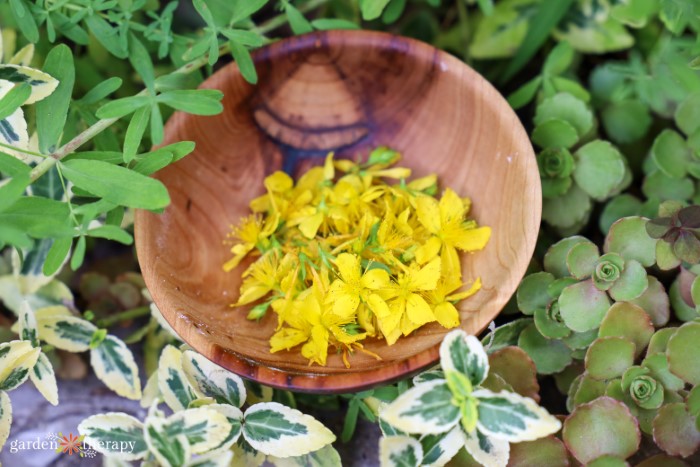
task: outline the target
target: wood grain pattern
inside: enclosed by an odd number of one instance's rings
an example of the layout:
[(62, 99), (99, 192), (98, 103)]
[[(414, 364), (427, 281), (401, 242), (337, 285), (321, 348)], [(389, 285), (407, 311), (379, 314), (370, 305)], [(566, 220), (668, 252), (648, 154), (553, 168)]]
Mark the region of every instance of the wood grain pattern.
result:
[(312, 366), (297, 352), (269, 353), (268, 341), (277, 320), (271, 313), (259, 323), (245, 320), (247, 310), (229, 308), (238, 296), (242, 267), (227, 275), (220, 266), (231, 255), (222, 241), (232, 224), (248, 213), (248, 201), (263, 193), (262, 178), (281, 168), (299, 171), (322, 160), (328, 150), (335, 149), (340, 156), (363, 154), (381, 144), (403, 152), (403, 163), (419, 175), (438, 173), (442, 184), (473, 200), (472, 216), (481, 224), (491, 226), (494, 233), (485, 251), (462, 257), (465, 281), (481, 276), (484, 289), (460, 305), (462, 328), (477, 334), (501, 311), (523, 276), (534, 249), (541, 216), (541, 188), (535, 158), (526, 132), (502, 96), (483, 78), (459, 60), (424, 43), (382, 33), (359, 31), (334, 31), (305, 35), (278, 42), (253, 53), (260, 84), (254, 87), (245, 82), (234, 63), (223, 68), (202, 85), (224, 91), (224, 113), (210, 118), (176, 113), (166, 125), (166, 143), (187, 139), (197, 142), (196, 152), (156, 174), (169, 189), (173, 203), (161, 215), (140, 211), (136, 214), (136, 240), (138, 256), (146, 283), (162, 313), (186, 342), (216, 363), (247, 378), (275, 387), (312, 392), (344, 392), (360, 390), (406, 376), (438, 361), (439, 342), (447, 331), (438, 325), (428, 325), (389, 348), (379, 341), (368, 341), (367, 347), (384, 358), (380, 361), (358, 352), (351, 357), (352, 369), (345, 368), (339, 355), (329, 355), (327, 367)]

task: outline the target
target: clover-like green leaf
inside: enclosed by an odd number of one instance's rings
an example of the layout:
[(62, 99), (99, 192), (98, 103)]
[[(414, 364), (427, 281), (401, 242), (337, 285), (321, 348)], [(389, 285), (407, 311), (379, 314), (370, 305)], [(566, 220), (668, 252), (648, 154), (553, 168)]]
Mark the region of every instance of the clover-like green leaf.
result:
[(700, 93), (696, 92), (696, 93), (689, 95), (676, 109), (674, 117), (677, 126), (687, 135), (695, 134), (700, 128)]
[(575, 128), (579, 136), (583, 136), (589, 132), (593, 126), (593, 114), (584, 102), (570, 94), (566, 93), (559, 93), (545, 100), (538, 106), (534, 120), (536, 125), (541, 125), (547, 121), (556, 119), (565, 121)]
[(575, 154), (576, 162), (573, 174), (574, 179), (580, 188), (594, 199), (601, 200), (605, 199), (612, 195), (623, 181), (625, 176), (626, 168), (623, 157), (619, 151), (607, 141), (595, 140), (578, 149)]
[(544, 270), (558, 278), (564, 277), (570, 275), (567, 263), (567, 258), (570, 251), (573, 247), (579, 243), (586, 242), (590, 243), (590, 241), (584, 237), (580, 236), (572, 236), (561, 240), (550, 247), (544, 257)]
[[(532, 133), (532, 141), (539, 146), (543, 148), (570, 148), (578, 142), (579, 138), (578, 132), (574, 126), (566, 120), (558, 119), (550, 119), (537, 126)], [(570, 166), (573, 170), (574, 160), (568, 151), (564, 150), (560, 154), (567, 154), (570, 159)], [(543, 168), (540, 164), (541, 174)]]
[(636, 141), (643, 137), (647, 132), (652, 122), (648, 107), (640, 101), (635, 99), (628, 99), (612, 103), (601, 112), (603, 126), (611, 139), (617, 143), (626, 144)]
[(624, 217), (639, 215), (642, 209), (642, 202), (636, 197), (627, 193), (612, 197), (605, 206), (599, 218), (599, 227), (601, 232), (607, 233), (614, 222)]
[[(583, 351), (584, 355), (586, 350), (590, 345), (598, 336), (598, 329), (592, 329), (592, 330), (581, 332), (573, 332), (568, 336), (562, 339), (566, 346), (573, 350)], [(583, 356), (579, 357), (583, 359)]]
[(599, 337), (609, 337), (613, 336), (625, 338), (634, 343), (635, 347), (635, 356), (639, 356), (647, 346), (654, 333), (654, 327), (651, 319), (641, 307), (628, 302), (620, 302), (612, 305), (605, 316), (599, 329)]
[(669, 340), (666, 351), (669, 364), (669, 368), (671, 372), (685, 381), (693, 385), (700, 384), (700, 367), (696, 364), (700, 359), (700, 347), (697, 342), (700, 342), (700, 322), (692, 322), (682, 325)]
[(632, 260), (628, 260), (619, 278), (609, 290), (610, 296), (617, 301), (627, 301), (635, 299), (641, 296), (647, 288), (649, 283), (645, 269), (638, 261)]
[(597, 328), (610, 307), (611, 303), (606, 293), (595, 287), (592, 280), (587, 280), (567, 287), (563, 290), (559, 299), (559, 306), (562, 319), (570, 329), (579, 332), (588, 331)]
[(624, 337), (611, 336), (609, 337), (602, 337), (593, 342), (586, 353), (585, 362), (585, 366), (588, 374), (595, 379), (604, 380), (612, 379), (621, 376), (627, 368), (633, 364), (634, 360), (635, 347), (634, 343)]
[(655, 443), (668, 454), (676, 456), (687, 457), (696, 452), (700, 445), (700, 432), (697, 428), (695, 422), (695, 417), (689, 413), (684, 403), (672, 403), (664, 406), (660, 409), (653, 422), (653, 435)]
[(543, 219), (548, 223), (556, 227), (563, 228), (570, 228), (584, 221), (590, 213), (592, 206), (590, 197), (580, 188), (574, 183), (569, 190), (564, 194), (555, 198), (548, 198), (543, 201)]
[(596, 379), (587, 373), (584, 373), (575, 379), (570, 386), (567, 401), (567, 409), (570, 411), (582, 404), (588, 403), (604, 395), (606, 391), (607, 385), (605, 381)]
[(635, 260), (645, 267), (651, 267), (655, 262), (656, 240), (649, 237), (646, 231), (646, 225), (647, 219), (640, 217), (628, 217), (619, 220), (613, 224), (606, 238), (604, 248), (605, 252), (612, 252), (620, 254), (626, 261)]
[(518, 346), (526, 352), (535, 363), (538, 373), (543, 374), (553, 374), (561, 371), (572, 362), (571, 349), (559, 340), (547, 339), (540, 334), (533, 323), (522, 332), (518, 341)]
[(566, 262), (570, 273), (574, 278), (581, 280), (586, 279), (592, 275), (595, 269), (599, 256), (598, 247), (591, 242), (582, 242), (572, 247), (567, 256)]
[(520, 311), (527, 315), (532, 315), (537, 309), (545, 309), (553, 299), (548, 293), (547, 287), (556, 279), (552, 274), (545, 272), (538, 272), (526, 276), (519, 285), (516, 295), (517, 304)]
[(651, 150), (652, 157), (658, 168), (666, 175), (672, 178), (677, 179), (683, 178), (687, 173), (687, 166), (690, 156), (689, 150), (685, 141), (681, 135), (673, 130), (666, 129), (659, 134), (655, 140)]
[(603, 455), (610, 455), (625, 459), (637, 451), (641, 438), (637, 422), (628, 409), (624, 404), (609, 397), (601, 397), (589, 403), (578, 406), (564, 423), (563, 432), (563, 439), (570, 452), (579, 462), (587, 463)]

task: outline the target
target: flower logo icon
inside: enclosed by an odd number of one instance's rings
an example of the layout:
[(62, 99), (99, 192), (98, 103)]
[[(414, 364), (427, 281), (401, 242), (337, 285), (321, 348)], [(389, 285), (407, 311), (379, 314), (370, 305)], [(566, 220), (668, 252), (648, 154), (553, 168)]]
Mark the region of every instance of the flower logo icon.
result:
[[(59, 444), (59, 449), (64, 453), (71, 455), (74, 453), (80, 453), (82, 450), (82, 442), (83, 436), (77, 437), (70, 433), (69, 432), (68, 436), (61, 436)], [(59, 432), (59, 436), (61, 435)]]

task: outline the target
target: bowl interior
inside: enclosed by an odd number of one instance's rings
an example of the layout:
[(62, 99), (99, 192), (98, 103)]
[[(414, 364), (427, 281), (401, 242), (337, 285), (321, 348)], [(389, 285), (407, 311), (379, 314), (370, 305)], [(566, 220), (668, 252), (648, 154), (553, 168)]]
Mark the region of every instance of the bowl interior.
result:
[(166, 125), (166, 143), (182, 140), (196, 141), (195, 152), (156, 174), (168, 188), (173, 202), (161, 215), (140, 211), (136, 215), (136, 239), (138, 255), (146, 283), (163, 315), (188, 344), (215, 362), (243, 376), (273, 386), (305, 391), (332, 392), (357, 390), (404, 376), (437, 361), (439, 343), (447, 331), (436, 324), (426, 326), (388, 348), (382, 341), (365, 340), (366, 348), (382, 357), (380, 361), (358, 351), (350, 357), (351, 369), (346, 369), (339, 354), (330, 354), (327, 367), (312, 366), (296, 351), (270, 354), (268, 341), (277, 323), (272, 312), (259, 322), (246, 320), (247, 310), (228, 306), (237, 300), (243, 266), (228, 274), (221, 267), (231, 254), (223, 241), (231, 226), (248, 213), (248, 201), (264, 192), (262, 178), (283, 167), (298, 172), (321, 161), (330, 149), (340, 156), (364, 155), (380, 144), (401, 151), (404, 164), (417, 176), (438, 173), (441, 188), (448, 187), (473, 200), (471, 217), (492, 228), (492, 237), (484, 251), (462, 256), (464, 281), (482, 278), (483, 289), (460, 305), (461, 327), (472, 334), (480, 331), (492, 321), (512, 295), (526, 269), (535, 245), (542, 210), (538, 169), (530, 142), (516, 115), (495, 89), (478, 74), (454, 57), (416, 41), (380, 33), (335, 31), (290, 38), (257, 51), (254, 56), (260, 84), (251, 87), (242, 77), (234, 63), (223, 68), (206, 81), (203, 86), (224, 91), (224, 113), (210, 118), (176, 113)]

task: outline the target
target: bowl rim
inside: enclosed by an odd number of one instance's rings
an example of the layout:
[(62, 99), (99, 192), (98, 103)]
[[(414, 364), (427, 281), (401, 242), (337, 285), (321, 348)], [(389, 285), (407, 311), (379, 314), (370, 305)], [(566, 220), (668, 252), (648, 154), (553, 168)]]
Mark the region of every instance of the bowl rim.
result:
[[(438, 363), (440, 343), (402, 360), (395, 360), (377, 368), (358, 370), (350, 368), (346, 372), (323, 374), (314, 371), (311, 365), (308, 372), (296, 372), (266, 366), (213, 342), (204, 333), (188, 332), (186, 341), (177, 330), (183, 326), (198, 328), (197, 324), (182, 320), (175, 320), (177, 312), (161, 313), (165, 319), (189, 346), (218, 365), (242, 377), (273, 388), (306, 393), (335, 394), (361, 391), (382, 385), (387, 385), (415, 374)], [(509, 109), (518, 123), (512, 130), (520, 133), (519, 139), (530, 140), (519, 119), (505, 99), (489, 81), (466, 63), (446, 52), (419, 40), (384, 32), (359, 29), (318, 31), (282, 39), (255, 50), (251, 54), (254, 64), (296, 51), (339, 42), (345, 45), (358, 46), (375, 46), (384, 42), (383, 47), (404, 49), (408, 47), (418, 57), (430, 57), (435, 63), (440, 60), (448, 62), (450, 70), (468, 70), (469, 74), (481, 80), (479, 85), (488, 88), (503, 107)], [(156, 274), (148, 274), (152, 267), (142, 265), (154, 259), (145, 257), (138, 245), (147, 235), (140, 220), (149, 212), (138, 209), (135, 214), (134, 228), (137, 256), (147, 288), (151, 292), (154, 305), (171, 302), (161, 294), (161, 288), (156, 286)], [(526, 272), (528, 261), (523, 261), (522, 271), (517, 272), (512, 283), (496, 300), (503, 301), (496, 306), (499, 311), (492, 318), (498, 316), (517, 289), (517, 285)], [(539, 195), (532, 206), (537, 217), (537, 230), (525, 246), (528, 259), (534, 253), (542, 212), (542, 199)], [(231, 62), (208, 77), (199, 87), (204, 89), (218, 75), (229, 73), (241, 75), (236, 62)], [(166, 135), (169, 127), (174, 125), (172, 116), (165, 126)], [(529, 144), (527, 157), (534, 156), (534, 151)], [(488, 321), (479, 328), (477, 335), (488, 326)], [(541, 191), (540, 179), (536, 178), (537, 188)]]

